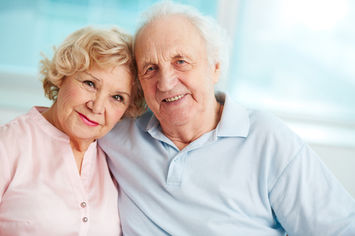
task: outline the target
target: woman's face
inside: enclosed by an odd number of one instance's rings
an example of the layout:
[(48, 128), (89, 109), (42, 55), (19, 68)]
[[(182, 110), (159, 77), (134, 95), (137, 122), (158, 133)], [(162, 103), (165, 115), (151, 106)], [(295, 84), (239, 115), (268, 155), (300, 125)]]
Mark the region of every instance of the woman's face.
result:
[(51, 116), (54, 124), (57, 128), (61, 130), (69, 136), (71, 140), (91, 142), (107, 134), (121, 118), (128, 107), (130, 102), (132, 82), (133, 78), (128, 66), (124, 65), (120, 65), (115, 67), (104, 69), (96, 67), (85, 72), (80, 72), (65, 78), (59, 88), (58, 96), (56, 101), (51, 108), (52, 112)]

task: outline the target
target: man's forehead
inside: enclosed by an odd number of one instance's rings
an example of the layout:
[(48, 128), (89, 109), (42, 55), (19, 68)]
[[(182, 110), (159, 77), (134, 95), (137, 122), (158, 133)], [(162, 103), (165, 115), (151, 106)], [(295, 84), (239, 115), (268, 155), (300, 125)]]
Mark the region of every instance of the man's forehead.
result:
[(152, 64), (156, 64), (165, 62), (169, 62), (173, 60), (184, 58), (190, 58), (190, 60), (193, 56), (191, 52), (191, 47), (188, 47), (191, 45), (186, 45), (186, 48), (182, 45), (173, 45), (169, 47), (156, 47), (142, 48), (141, 52), (138, 54), (136, 58), (138, 66), (142, 66)]
[(191, 22), (191, 20), (185, 16), (180, 14), (173, 14), (171, 15), (161, 16), (154, 19), (149, 22), (143, 26), (140, 30), (140, 32), (149, 31), (159, 31), (161, 28), (165, 33), (166, 31), (167, 30), (171, 30), (169, 31), (173, 32), (180, 29), (184, 29), (190, 27), (196, 28), (195, 27)]
[(185, 40), (183, 39), (189, 40), (189, 38), (202, 37), (199, 31), (185, 16), (177, 15), (170, 15), (168, 16), (160, 17), (152, 21), (144, 26), (139, 31), (136, 37), (136, 45), (152, 40), (154, 42), (163, 43), (166, 41), (175, 41), (179, 42)]
[[(148, 57), (147, 60), (150, 60), (151, 57), (163, 56), (168, 58), (175, 57), (178, 55), (189, 55), (198, 48), (204, 45), (202, 38), (197, 30), (187, 30), (181, 29), (181, 25), (173, 24), (172, 26), (164, 29), (155, 26), (159, 25), (147, 26), (148, 27), (156, 27), (150, 30), (150, 28), (146, 28), (138, 34), (135, 46), (136, 53), (140, 54), (139, 57)], [(173, 28), (178, 26), (180, 26), (175, 30)]]

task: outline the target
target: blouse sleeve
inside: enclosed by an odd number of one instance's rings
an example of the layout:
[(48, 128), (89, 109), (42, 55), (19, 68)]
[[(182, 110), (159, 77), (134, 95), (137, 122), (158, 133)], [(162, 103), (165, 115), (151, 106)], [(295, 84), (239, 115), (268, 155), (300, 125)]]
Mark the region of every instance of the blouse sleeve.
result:
[(8, 154), (6, 150), (5, 141), (6, 137), (3, 131), (2, 126), (0, 129), (0, 203), (1, 203), (3, 196), (6, 190), (9, 183), (10, 177), (10, 172), (9, 163)]

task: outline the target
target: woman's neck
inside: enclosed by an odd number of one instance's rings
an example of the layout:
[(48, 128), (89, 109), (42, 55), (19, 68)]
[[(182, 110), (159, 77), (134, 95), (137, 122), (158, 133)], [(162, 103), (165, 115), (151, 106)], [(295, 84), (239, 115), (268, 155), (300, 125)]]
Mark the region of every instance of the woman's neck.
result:
[(92, 142), (89, 143), (77, 142), (71, 140), (70, 143), (74, 158), (78, 168), (79, 174), (81, 174), (82, 164), (84, 157), (85, 153)]
[[(68, 137), (70, 138), (70, 144), (79, 173), (80, 175), (81, 171), (81, 168), (84, 156), (85, 153), (90, 145), (94, 140), (78, 140), (72, 137)], [(56, 114), (56, 104), (54, 103), (50, 108), (42, 113), (43, 117), (55, 127), (65, 133), (59, 126), (59, 122), (56, 119), (55, 112)]]

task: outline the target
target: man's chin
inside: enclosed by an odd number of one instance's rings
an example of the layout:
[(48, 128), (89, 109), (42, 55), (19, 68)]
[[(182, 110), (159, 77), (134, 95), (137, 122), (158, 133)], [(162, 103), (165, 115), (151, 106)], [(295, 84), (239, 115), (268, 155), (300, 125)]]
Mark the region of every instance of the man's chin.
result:
[(183, 126), (189, 124), (192, 120), (192, 116), (189, 114), (185, 112), (183, 114), (179, 113), (174, 113), (167, 115), (162, 116), (159, 120), (161, 124), (162, 124), (169, 127), (174, 127)]

